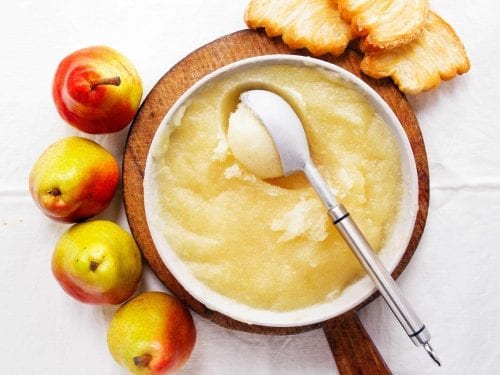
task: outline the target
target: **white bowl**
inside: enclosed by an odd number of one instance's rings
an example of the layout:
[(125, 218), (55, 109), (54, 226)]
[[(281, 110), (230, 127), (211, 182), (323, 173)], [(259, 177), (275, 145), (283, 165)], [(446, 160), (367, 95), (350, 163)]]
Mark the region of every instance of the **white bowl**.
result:
[(268, 55), (241, 60), (223, 67), (207, 75), (186, 91), (169, 110), (156, 132), (147, 157), (144, 179), (144, 203), (147, 222), (156, 248), (163, 261), (177, 281), (195, 298), (209, 308), (244, 323), (275, 327), (288, 327), (308, 325), (321, 322), (340, 315), (361, 303), (375, 291), (375, 287), (371, 280), (366, 276), (349, 286), (335, 299), (296, 310), (281, 312), (257, 309), (239, 303), (212, 290), (194, 276), (188, 267), (171, 248), (165, 239), (161, 229), (161, 218), (157, 211), (155, 200), (157, 191), (152, 172), (152, 159), (167, 128), (174, 114), (192, 95), (209, 82), (229, 73), (236, 74), (254, 66), (285, 64), (297, 66), (310, 66), (326, 69), (352, 84), (363, 93), (376, 112), (380, 115), (390, 128), (397, 140), (400, 152), (403, 186), (402, 203), (391, 234), (380, 251), (379, 256), (386, 268), (392, 273), (404, 254), (412, 234), (418, 209), (418, 182), (416, 165), (409, 141), (398, 119), (384, 100), (367, 84), (351, 73), (331, 63), (308, 57), (292, 55)]

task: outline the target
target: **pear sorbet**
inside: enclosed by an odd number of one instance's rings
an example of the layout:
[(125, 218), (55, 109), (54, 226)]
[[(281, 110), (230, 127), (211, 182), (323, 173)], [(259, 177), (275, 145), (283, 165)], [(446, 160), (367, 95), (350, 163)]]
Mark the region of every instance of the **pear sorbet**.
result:
[(290, 103), (303, 122), (313, 160), (339, 200), (346, 206), (374, 249), (378, 251), (389, 233), (398, 211), (402, 194), (401, 167), (397, 143), (389, 128), (370, 106), (366, 98), (349, 83), (325, 70), (305, 66), (265, 65), (240, 72), (229, 72), (199, 90), (176, 112), (153, 153), (152, 171), (156, 181), (153, 203), (160, 207), (161, 223), (167, 242), (200, 281), (219, 293), (251, 307), (277, 311), (285, 311), (305, 307), (334, 298), (347, 286), (364, 275), (364, 271), (329, 219), (319, 199), (302, 174), (272, 179), (261, 179), (250, 172), (234, 156), (227, 142), (228, 118), (238, 105), (240, 92), (250, 89), (266, 89), (278, 93)]

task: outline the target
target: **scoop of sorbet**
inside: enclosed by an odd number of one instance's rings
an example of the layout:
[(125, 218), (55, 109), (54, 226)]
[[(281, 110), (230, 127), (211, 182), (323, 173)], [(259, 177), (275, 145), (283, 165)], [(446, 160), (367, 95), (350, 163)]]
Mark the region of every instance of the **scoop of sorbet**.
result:
[(259, 119), (255, 114), (244, 102), (240, 102), (235, 111), (230, 114), (228, 132), (228, 142), (233, 154), (237, 160), (251, 172), (262, 179), (273, 178), (279, 177), (283, 175), (283, 171), (280, 158), (273, 141), (267, 130)]

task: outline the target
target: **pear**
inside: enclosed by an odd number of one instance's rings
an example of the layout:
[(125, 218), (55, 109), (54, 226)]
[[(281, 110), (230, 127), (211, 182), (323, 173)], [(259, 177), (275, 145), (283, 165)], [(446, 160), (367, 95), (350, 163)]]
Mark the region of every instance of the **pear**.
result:
[(104, 210), (109, 204), (115, 193), (119, 180), (120, 172), (118, 163), (112, 154), (95, 142), (81, 137), (74, 136), (61, 139), (45, 150), (33, 166), (29, 178), (29, 188), (32, 196), (39, 207), (45, 215), (57, 221), (68, 222), (79, 222), (90, 218)]
[(173, 373), (181, 368), (190, 356), (196, 340), (196, 329), (190, 312), (179, 300), (168, 294), (161, 292), (145, 292), (129, 301), (116, 311), (110, 323), (107, 339), (109, 349), (115, 361), (135, 374), (152, 374), (156, 375)]
[(94, 46), (75, 51), (64, 58), (59, 64), (54, 77), (52, 91), (54, 102), (59, 113), (64, 120), (76, 128), (87, 133), (96, 134), (110, 133), (118, 131), (127, 126), (134, 117), (139, 107), (143, 92), (141, 79), (133, 64), (121, 53), (107, 46)]
[(82, 302), (96, 304), (119, 304), (130, 298), (137, 288), (142, 272), (142, 259), (138, 248), (132, 236), (118, 225), (110, 221), (104, 220), (95, 220), (76, 224), (63, 233), (56, 245), (52, 260), (52, 271), (58, 282), (69, 295)]

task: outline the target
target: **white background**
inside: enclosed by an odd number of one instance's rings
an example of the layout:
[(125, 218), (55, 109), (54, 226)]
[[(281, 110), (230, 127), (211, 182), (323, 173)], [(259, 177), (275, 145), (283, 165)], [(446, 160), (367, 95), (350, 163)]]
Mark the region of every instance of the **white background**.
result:
[[(58, 117), (51, 96), (51, 80), (59, 60), (74, 50), (96, 44), (110, 45), (132, 59), (142, 77), (146, 94), (167, 70), (192, 50), (220, 36), (244, 28), (243, 15), (247, 1), (197, 0), (133, 0), (2, 1), (0, 8), (0, 125), (2, 130), (0, 145), (0, 374), (124, 374), (107, 353), (106, 329), (115, 307), (88, 306), (74, 301), (63, 292), (51, 274), (50, 259), (55, 242), (68, 225), (55, 223), (44, 217), (35, 206), (28, 192), (28, 175), (32, 165), (46, 147), (63, 136), (80, 134)], [(426, 230), (419, 247), (399, 283), (432, 332), (434, 345), (445, 365), (440, 369), (435, 368), (422, 349), (411, 344), (380, 299), (360, 312), (361, 319), (390, 367), (397, 374), (500, 374), (500, 240), (500, 161), (499, 86), (500, 46), (498, 42), (500, 8), (495, 1), (431, 0), (431, 6), (453, 26), (464, 42), (472, 62), (471, 72), (430, 92), (409, 98), (419, 120), (427, 147), (431, 177), (431, 201)], [(187, 374), (336, 374), (328, 346), (321, 330), (288, 337), (269, 337), (226, 330), (195, 315), (198, 337), (196, 347), (184, 370)], [(121, 160), (127, 129), (117, 134), (90, 137), (111, 150)], [(117, 194), (113, 203), (100, 217), (114, 220), (127, 227), (121, 194)], [(163, 286), (148, 272), (141, 288), (153, 290)]]

